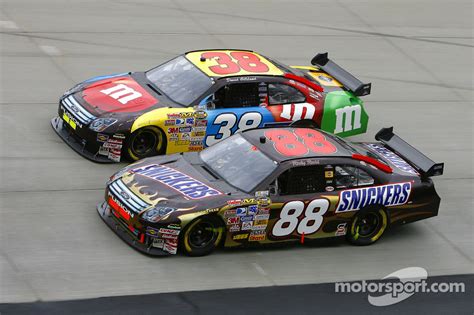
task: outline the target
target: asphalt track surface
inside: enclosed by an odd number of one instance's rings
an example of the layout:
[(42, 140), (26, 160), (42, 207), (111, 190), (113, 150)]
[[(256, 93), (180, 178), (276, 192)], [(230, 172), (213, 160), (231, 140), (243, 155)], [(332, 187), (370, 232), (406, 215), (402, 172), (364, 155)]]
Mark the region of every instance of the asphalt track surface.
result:
[[(398, 269), (414, 266), (424, 267), (432, 275), (473, 274), (473, 57), (473, 5), (471, 0), (430, 1), (382, 0), (260, 1), (176, 1), (130, 0), (105, 1), (2, 0), (0, 10), (0, 66), (0, 303), (64, 300), (171, 292), (320, 283), (366, 279), (379, 279)], [(364, 99), (370, 118), (369, 132), (354, 140), (370, 140), (381, 127), (394, 126), (397, 133), (436, 161), (446, 163), (444, 176), (434, 179), (442, 201), (438, 217), (393, 230), (374, 246), (354, 247), (341, 242), (310, 247), (296, 246), (266, 250), (222, 250), (201, 259), (178, 256), (161, 259), (149, 258), (132, 250), (105, 226), (96, 213), (95, 205), (102, 200), (105, 180), (124, 165), (99, 165), (86, 160), (71, 150), (51, 129), (49, 121), (56, 114), (58, 97), (73, 84), (94, 76), (131, 70), (145, 70), (187, 50), (222, 47), (253, 49), (288, 64), (306, 65), (317, 52), (329, 51), (332, 58), (363, 80), (373, 82), (372, 94)]]

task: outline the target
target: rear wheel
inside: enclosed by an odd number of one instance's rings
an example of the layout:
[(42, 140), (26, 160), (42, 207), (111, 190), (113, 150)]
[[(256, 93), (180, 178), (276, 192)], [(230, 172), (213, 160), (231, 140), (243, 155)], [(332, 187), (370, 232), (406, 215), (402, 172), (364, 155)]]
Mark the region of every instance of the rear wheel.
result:
[(180, 248), (187, 256), (203, 256), (212, 252), (220, 243), (224, 235), (225, 228), (218, 218), (207, 216), (209, 217), (201, 217), (189, 223), (183, 232), (180, 241)]
[(387, 214), (385, 210), (381, 208), (377, 208), (359, 212), (355, 217), (354, 217), (349, 230), (347, 236), (348, 241), (356, 245), (369, 245), (375, 243), (383, 234), (387, 228), (389, 223)]
[(166, 147), (166, 142), (165, 137), (163, 133), (159, 128), (153, 126), (149, 126), (140, 129), (131, 134), (128, 142), (127, 151), (129, 158), (133, 160), (137, 160), (156, 155), (164, 152)]
[(299, 120), (291, 123), (290, 126), (293, 127), (300, 127), (311, 128), (315, 129), (319, 128), (318, 124), (315, 121), (311, 120), (306, 119), (302, 120)]

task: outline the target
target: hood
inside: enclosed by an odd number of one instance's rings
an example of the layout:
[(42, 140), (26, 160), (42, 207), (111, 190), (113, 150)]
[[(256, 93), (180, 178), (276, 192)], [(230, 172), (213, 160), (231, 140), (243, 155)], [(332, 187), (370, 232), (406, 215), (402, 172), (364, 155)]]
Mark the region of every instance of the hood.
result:
[[(193, 164), (181, 155), (178, 154), (170, 156), (149, 158), (133, 164), (127, 167), (125, 171), (120, 173), (119, 179), (114, 178), (114, 182), (119, 180), (124, 186), (141, 200), (150, 206), (155, 206), (159, 203), (160, 206), (190, 210), (194, 209), (199, 210), (221, 206), (228, 199), (235, 198), (235, 189), (233, 189), (224, 182), (220, 180), (216, 180), (202, 165), (197, 164)], [(190, 155), (197, 155), (194, 152)], [(232, 197), (226, 194), (231, 193)]]
[(74, 94), (74, 98), (83, 104), (90, 113), (97, 117), (103, 116), (105, 114), (121, 114), (129, 115), (144, 112), (161, 106), (160, 95), (150, 88), (143, 73), (129, 73), (112, 76), (99, 77), (85, 81), (81, 85), (81, 89)]

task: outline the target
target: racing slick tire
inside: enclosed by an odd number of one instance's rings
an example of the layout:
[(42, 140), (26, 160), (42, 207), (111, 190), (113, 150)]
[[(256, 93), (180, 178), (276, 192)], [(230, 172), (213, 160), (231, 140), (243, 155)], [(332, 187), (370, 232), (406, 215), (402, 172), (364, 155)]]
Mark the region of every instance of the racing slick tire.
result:
[(132, 133), (127, 141), (127, 145), (126, 154), (129, 159), (135, 161), (148, 157), (157, 155), (165, 152), (166, 148), (166, 138), (162, 130), (157, 127), (153, 126), (148, 126), (139, 129)]
[(185, 255), (192, 256), (204, 256), (210, 254), (221, 242), (224, 236), (225, 227), (219, 218), (211, 216), (204, 216), (196, 219), (188, 224), (180, 236), (180, 245), (179, 247)]
[(316, 122), (312, 120), (306, 119), (301, 120), (295, 121), (290, 124), (290, 127), (303, 127), (307, 128), (318, 129), (320, 128)]
[(386, 210), (381, 207), (371, 208), (362, 210), (356, 215), (354, 217), (350, 225), (348, 233), (346, 235), (347, 240), (352, 244), (361, 246), (373, 244), (383, 235), (389, 225), (389, 219)]

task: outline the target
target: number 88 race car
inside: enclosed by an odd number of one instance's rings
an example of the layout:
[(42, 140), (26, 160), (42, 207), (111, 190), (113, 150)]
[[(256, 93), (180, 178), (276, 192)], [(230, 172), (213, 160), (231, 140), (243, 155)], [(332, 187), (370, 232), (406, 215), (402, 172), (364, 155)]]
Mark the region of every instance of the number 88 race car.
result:
[(366, 132), (368, 117), (359, 96), (370, 94), (370, 84), (364, 84), (329, 59), (326, 54), (318, 54), (312, 61), (313, 67), (288, 67), (251, 51), (235, 50), (210, 50), (188, 52), (146, 72), (137, 72), (98, 77), (82, 82), (65, 93), (60, 100), (58, 116), (52, 119), (52, 125), (58, 135), (76, 151), (85, 157), (97, 162), (117, 162), (125, 158), (136, 160), (154, 155), (193, 151), (199, 151), (239, 131), (274, 125), (286, 125), (298, 121), (345, 137)]
[(391, 128), (383, 129), (375, 136), (379, 143), (349, 143), (334, 135), (313, 129), (287, 127), (249, 130), (234, 135), (223, 141), (200, 152), (148, 158), (130, 165), (111, 177), (106, 190), (106, 201), (98, 205), (97, 211), (109, 227), (131, 246), (144, 253), (152, 255), (175, 254), (179, 248), (186, 254), (195, 256), (209, 254), (216, 246), (234, 247), (283, 242), (295, 242), (320, 238), (344, 236), (351, 242), (358, 245), (367, 245), (376, 242), (390, 225), (403, 224), (435, 216), (438, 212), (440, 200), (429, 177), (443, 174), (443, 163), (436, 164), (393, 133)]

